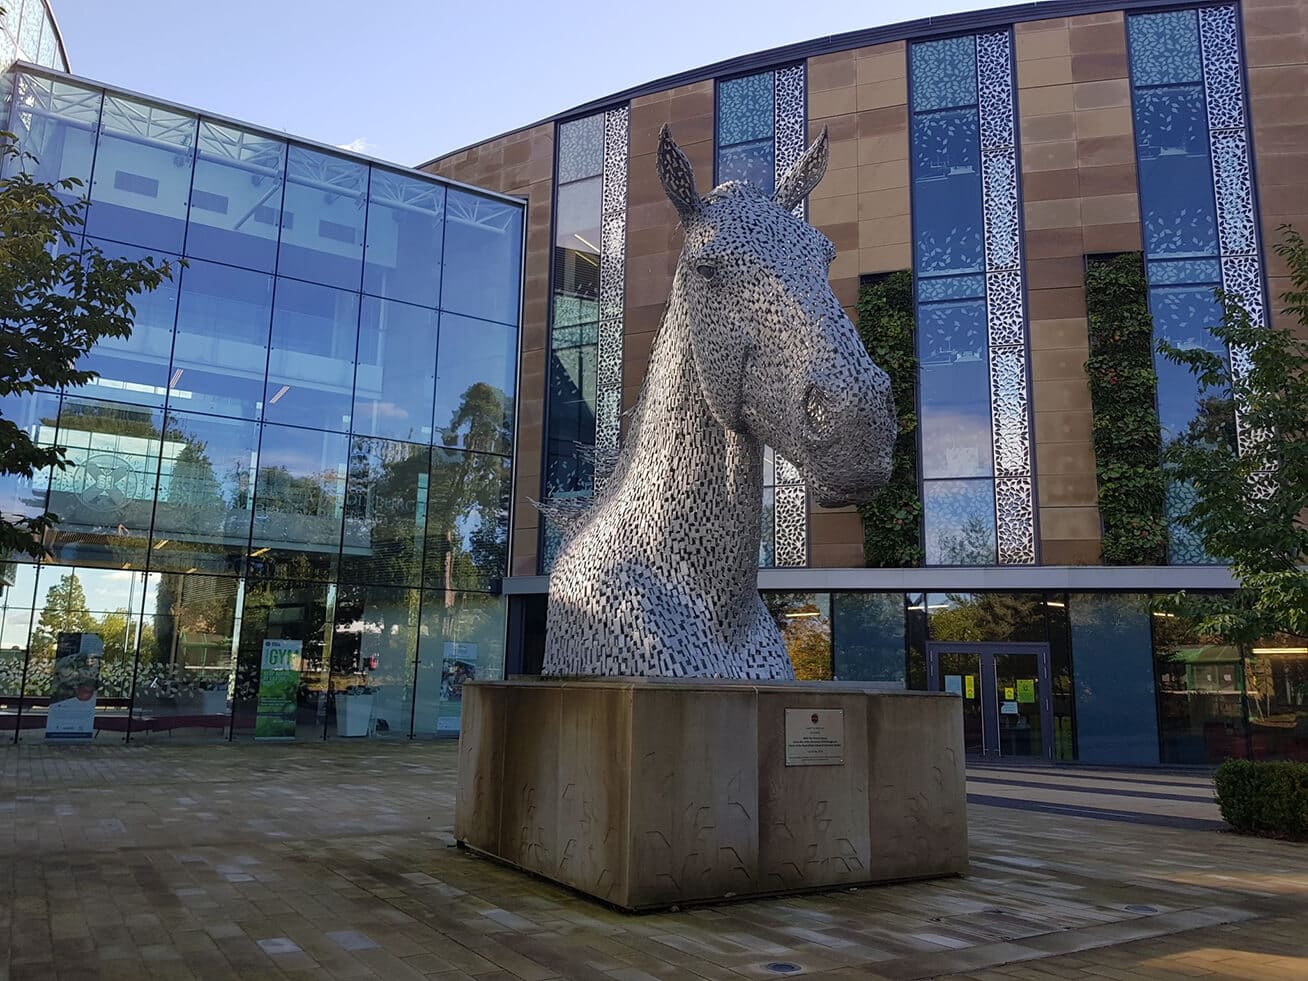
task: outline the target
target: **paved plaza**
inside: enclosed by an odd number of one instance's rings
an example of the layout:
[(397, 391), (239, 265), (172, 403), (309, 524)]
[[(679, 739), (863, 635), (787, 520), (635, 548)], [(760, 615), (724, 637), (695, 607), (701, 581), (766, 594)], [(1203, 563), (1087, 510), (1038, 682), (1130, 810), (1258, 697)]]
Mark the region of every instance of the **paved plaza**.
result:
[(1204, 774), (976, 766), (969, 770), (972, 871), (963, 878), (630, 917), (458, 850), (451, 839), (456, 748), (448, 743), (180, 744), (159, 739), (142, 744), (0, 746), (0, 979), (309, 977), (491, 979), (820, 978), (1308, 978), (1308, 846), (1237, 837), (1222, 830)]

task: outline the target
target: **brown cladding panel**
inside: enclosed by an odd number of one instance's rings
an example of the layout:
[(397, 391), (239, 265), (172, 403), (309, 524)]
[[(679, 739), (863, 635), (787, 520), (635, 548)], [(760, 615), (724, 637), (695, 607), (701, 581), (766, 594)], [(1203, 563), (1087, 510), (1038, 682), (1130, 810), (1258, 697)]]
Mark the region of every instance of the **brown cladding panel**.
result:
[(1037, 483), (1040, 508), (1041, 561), (1045, 564), (1095, 564), (1099, 563), (1099, 524), (1087, 381), (1083, 366), (1089, 353), (1083, 288), (1085, 254), (1141, 249), (1124, 18), (1120, 11), (1019, 24), (1015, 33), (1022, 156), (1026, 262)]
[(518, 398), (518, 428), (515, 442), (512, 551), (510, 559), (510, 576), (537, 574), (538, 514), (531, 500), (540, 498), (540, 466), (542, 449), (547, 327), (554, 129), (551, 122), (490, 141), (432, 162), (424, 169), (439, 176), (528, 199), (526, 226), (527, 257), (523, 287), (523, 320), (520, 339), (521, 359)]

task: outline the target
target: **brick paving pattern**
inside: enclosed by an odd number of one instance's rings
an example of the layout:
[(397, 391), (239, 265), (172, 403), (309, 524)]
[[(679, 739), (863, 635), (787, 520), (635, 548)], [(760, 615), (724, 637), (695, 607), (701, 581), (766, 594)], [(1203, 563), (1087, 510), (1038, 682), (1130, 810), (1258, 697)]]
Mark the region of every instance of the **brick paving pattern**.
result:
[(977, 767), (970, 769), (972, 870), (965, 878), (726, 905), (631, 917), (455, 849), (451, 835), (455, 756), (452, 744), (370, 743), (44, 746), (29, 743), (0, 749), (0, 979), (184, 978), (593, 979), (822, 977), (827, 978), (1308, 978), (1308, 846), (1244, 838), (1221, 832), (1203, 775)]

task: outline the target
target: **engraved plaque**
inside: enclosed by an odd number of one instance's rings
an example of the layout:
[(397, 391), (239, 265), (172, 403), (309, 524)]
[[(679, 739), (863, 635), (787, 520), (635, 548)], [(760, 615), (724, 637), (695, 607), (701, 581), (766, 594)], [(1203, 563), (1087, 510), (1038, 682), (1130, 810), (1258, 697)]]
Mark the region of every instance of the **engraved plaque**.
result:
[(844, 765), (844, 709), (786, 708), (785, 713), (785, 766)]

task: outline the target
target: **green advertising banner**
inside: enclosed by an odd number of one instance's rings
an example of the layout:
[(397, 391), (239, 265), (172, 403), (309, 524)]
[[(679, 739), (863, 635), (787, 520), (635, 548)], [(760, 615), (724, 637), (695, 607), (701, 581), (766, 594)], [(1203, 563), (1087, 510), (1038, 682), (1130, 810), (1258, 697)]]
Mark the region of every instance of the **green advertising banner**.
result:
[(265, 639), (263, 643), (255, 729), (255, 739), (276, 740), (294, 739), (296, 728), (297, 697), (300, 679), (302, 644), (301, 640), (279, 639)]

